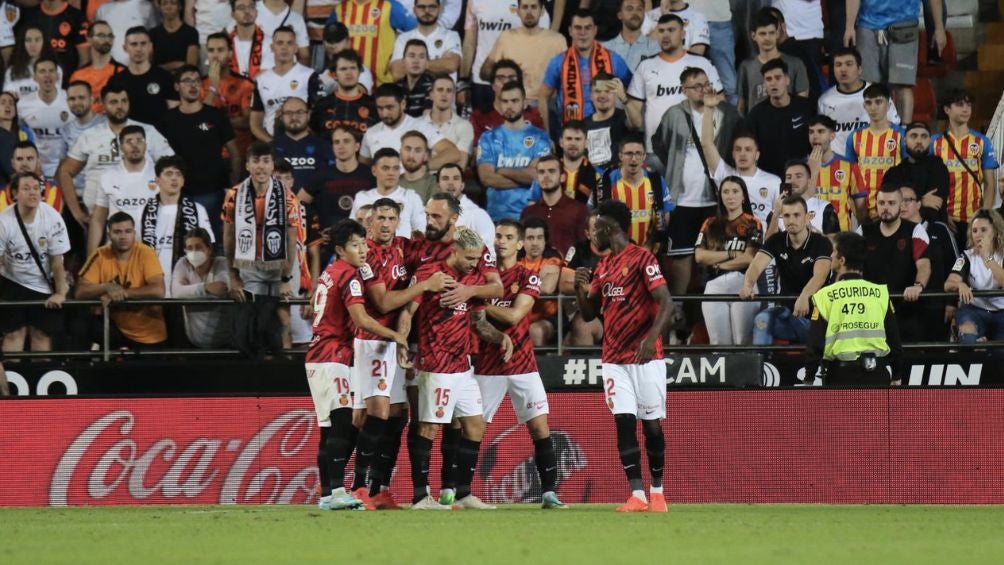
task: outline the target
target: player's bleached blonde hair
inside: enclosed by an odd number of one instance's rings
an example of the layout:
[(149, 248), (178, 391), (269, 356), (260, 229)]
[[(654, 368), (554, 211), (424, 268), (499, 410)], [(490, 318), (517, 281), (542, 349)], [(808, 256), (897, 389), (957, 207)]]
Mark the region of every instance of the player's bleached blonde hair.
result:
[(458, 248), (468, 250), (481, 250), (484, 245), (483, 241), (477, 232), (467, 227), (460, 227), (456, 229), (454, 237), (454, 243)]

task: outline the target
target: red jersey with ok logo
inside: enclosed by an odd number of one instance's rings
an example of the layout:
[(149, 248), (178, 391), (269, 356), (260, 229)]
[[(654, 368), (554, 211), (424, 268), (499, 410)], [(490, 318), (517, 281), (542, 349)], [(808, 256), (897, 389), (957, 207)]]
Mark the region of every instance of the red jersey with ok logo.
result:
[[(450, 308), (442, 306), (442, 292), (426, 292), (414, 300), (419, 306), (415, 317), (418, 324), (418, 353), (416, 361), (416, 368), (421, 371), (436, 373), (465, 373), (471, 368), (469, 356), (474, 352), (476, 338), (471, 325), (471, 311), (484, 310), (484, 303), (478, 299), (473, 299)], [(459, 273), (448, 266), (446, 261), (423, 264), (415, 274), (415, 282), (421, 282), (437, 272), (441, 271), (463, 284), (471, 286), (479, 286), (485, 283), (485, 277), (476, 269), (466, 274)]]
[[(405, 289), (409, 285), (410, 276), (404, 265), (404, 249), (408, 242), (407, 238), (396, 236), (388, 246), (382, 246), (372, 240), (367, 240), (369, 251), (367, 257), (367, 265), (360, 269), (360, 276), (363, 280), (364, 289), (368, 289), (379, 283), (384, 284), (386, 291), (393, 291)], [(395, 329), (400, 312), (400, 308), (383, 314), (367, 297), (366, 308), (368, 314), (381, 325), (388, 328)], [(384, 338), (358, 328), (355, 336), (363, 340), (376, 340), (389, 341)]]
[(353, 359), (353, 342), (355, 329), (348, 311), (348, 307), (355, 304), (365, 304), (365, 299), (362, 281), (355, 267), (340, 259), (327, 267), (320, 277), (313, 299), (313, 306), (315, 313), (313, 324), (313, 337), (306, 355), (306, 363), (338, 363), (351, 366)]
[[(600, 296), (604, 330), (602, 350), (602, 362), (614, 364), (635, 364), (635, 355), (642, 341), (650, 330), (658, 311), (658, 304), (652, 293), (656, 288), (667, 285), (655, 256), (647, 250), (631, 242), (618, 254), (609, 254), (600, 260), (593, 275), (590, 292), (591, 296)], [(663, 345), (661, 335), (656, 341), (654, 359), (663, 359)]]
[[(513, 343), (514, 350), (509, 362), (503, 361), (503, 353), (500, 345), (482, 341), (475, 365), (475, 375), (519, 375), (537, 372), (538, 368), (534, 354), (532, 342), (528, 335), (531, 317), (529, 313), (516, 324), (511, 326), (494, 323), (496, 327), (510, 337)], [(540, 296), (540, 281), (536, 272), (518, 263), (513, 268), (499, 271), (503, 289), (503, 297), (490, 300), (492, 305), (507, 308), (511, 308), (520, 294), (526, 295), (535, 300)]]

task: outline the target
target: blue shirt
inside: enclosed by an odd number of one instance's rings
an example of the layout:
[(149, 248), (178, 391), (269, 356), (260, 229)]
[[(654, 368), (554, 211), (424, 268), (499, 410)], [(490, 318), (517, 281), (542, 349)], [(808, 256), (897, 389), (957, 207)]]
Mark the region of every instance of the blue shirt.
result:
[(909, 20), (915, 22), (919, 21), (920, 13), (920, 0), (861, 0), (860, 8), (856, 25), (863, 28), (874, 30), (886, 29), (892, 24)]
[(276, 156), (287, 160), (293, 168), (294, 186), (293, 191), (294, 195), (301, 189), (306, 187), (311, 179), (319, 169), (334, 166), (330, 143), (323, 138), (311, 134), (299, 140), (295, 140), (284, 134), (277, 134), (273, 139), (273, 148)]
[(645, 35), (641, 35), (635, 43), (631, 44), (624, 40), (623, 34), (619, 34), (614, 38), (602, 43), (607, 49), (620, 55), (626, 62), (628, 69), (636, 69), (642, 59), (652, 56), (657, 55), (661, 50), (659, 43)]
[[(563, 63), (568, 52), (563, 52), (553, 57), (549, 62), (542, 83), (558, 93), (559, 121), (564, 114), (563, 103), (564, 94), (561, 79)], [(591, 99), (591, 64), (589, 58), (578, 56), (578, 63), (583, 89), (584, 107), (582, 117), (587, 117), (595, 111)], [(616, 51), (610, 51), (611, 58), (612, 74), (621, 80), (626, 87), (630, 82), (632, 74), (630, 69), (624, 59)]]
[[(545, 131), (527, 122), (522, 129), (514, 130), (502, 125), (486, 132), (480, 138), (477, 149), (477, 165), (489, 164), (496, 170), (506, 168), (527, 168), (533, 160), (552, 152), (550, 140)], [(529, 201), (530, 186), (501, 189), (488, 186), (487, 191), (487, 211), (494, 222), (507, 218), (518, 219)]]

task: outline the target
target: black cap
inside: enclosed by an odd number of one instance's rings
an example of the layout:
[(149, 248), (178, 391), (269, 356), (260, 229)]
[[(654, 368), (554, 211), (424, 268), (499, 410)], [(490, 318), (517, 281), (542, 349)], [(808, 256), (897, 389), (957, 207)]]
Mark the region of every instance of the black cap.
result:
[(340, 22), (334, 22), (326, 25), (323, 34), (323, 41), (327, 43), (338, 43), (349, 38), (349, 32), (346, 26)]
[(923, 129), (930, 133), (931, 133), (930, 127), (926, 122), (918, 121), (913, 121), (907, 125), (904, 131), (908, 132), (913, 129)]

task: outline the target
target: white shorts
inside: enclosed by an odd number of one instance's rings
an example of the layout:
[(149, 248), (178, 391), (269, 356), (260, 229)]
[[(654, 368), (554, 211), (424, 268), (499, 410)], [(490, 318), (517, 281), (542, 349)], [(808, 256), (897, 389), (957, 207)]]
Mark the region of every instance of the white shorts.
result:
[(524, 424), (535, 417), (549, 413), (548, 399), (538, 372), (525, 374), (498, 376), (475, 375), (482, 397), (485, 420), (490, 423), (497, 412), (507, 392), (508, 393), (519, 423)]
[(483, 414), (481, 392), (477, 382), (472, 376), (472, 371), (446, 374), (442, 373), (419, 372), (417, 379), (419, 390), (418, 402), (419, 406), (419, 421), (426, 423), (448, 424), (455, 417), (477, 416)]
[(318, 421), (319, 427), (331, 427), (330, 412), (342, 408), (352, 408), (354, 393), (351, 384), (351, 369), (343, 364), (335, 363), (305, 363), (306, 374)]
[(394, 341), (366, 340), (355, 338), (354, 343), (354, 352), (355, 364), (353, 368), (355, 380), (358, 384), (361, 398), (364, 403), (367, 398), (375, 396), (389, 397), (392, 404), (407, 402), (404, 384), (405, 379), (404, 370), (398, 366), (397, 357), (397, 345)]
[(653, 420), (666, 418), (666, 364), (662, 358), (643, 364), (629, 364), (623, 365), (606, 363), (602, 364), (603, 385), (607, 404), (613, 414), (632, 414), (642, 420)]

